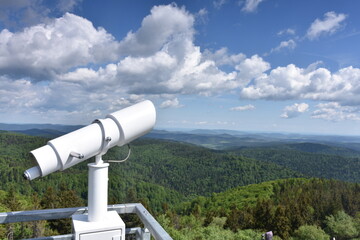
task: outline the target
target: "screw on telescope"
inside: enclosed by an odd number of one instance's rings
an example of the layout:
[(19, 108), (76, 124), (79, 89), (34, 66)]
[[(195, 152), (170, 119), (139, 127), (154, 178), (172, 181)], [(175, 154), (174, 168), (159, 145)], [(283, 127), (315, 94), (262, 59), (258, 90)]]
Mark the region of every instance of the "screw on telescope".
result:
[(84, 157), (84, 155), (80, 153), (72, 152), (71, 151), (70, 156), (81, 159), (85, 158)]

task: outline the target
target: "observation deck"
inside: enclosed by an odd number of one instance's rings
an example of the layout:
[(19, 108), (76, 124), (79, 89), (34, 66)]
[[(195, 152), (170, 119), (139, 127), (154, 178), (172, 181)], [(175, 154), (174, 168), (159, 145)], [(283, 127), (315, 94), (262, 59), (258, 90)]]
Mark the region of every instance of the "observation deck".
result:
[[(150, 240), (151, 236), (157, 240), (173, 240), (170, 236), (155, 219), (145, 208), (141, 203), (130, 203), (128, 204), (124, 204), (108, 205), (108, 211), (115, 211), (119, 214), (136, 214), (144, 225), (144, 228), (139, 227), (126, 229), (126, 236), (130, 235), (134, 235), (136, 240)], [(85, 214), (89, 211), (87, 207), (80, 207), (76, 208), (67, 208), (51, 209), (27, 211), (10, 212), (0, 213), (0, 224), (23, 222), (27, 222), (43, 220), (52, 220), (70, 218), (75, 214)], [(68, 234), (66, 235), (62, 235), (28, 239), (29, 240), (70, 240), (74, 239), (74, 234)]]

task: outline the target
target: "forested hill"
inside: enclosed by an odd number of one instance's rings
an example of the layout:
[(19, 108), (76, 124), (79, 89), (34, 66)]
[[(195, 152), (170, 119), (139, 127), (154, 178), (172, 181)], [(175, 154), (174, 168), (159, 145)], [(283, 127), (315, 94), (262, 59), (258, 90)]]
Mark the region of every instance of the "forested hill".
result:
[[(132, 144), (132, 154), (130, 159), (122, 164), (111, 164), (110, 171), (110, 197), (119, 201), (125, 198), (129, 189), (133, 189), (141, 195), (146, 195), (144, 189), (139, 189), (141, 184), (145, 189), (147, 184), (153, 184), (152, 188), (161, 187), (164, 191), (171, 190), (172, 194), (184, 196), (199, 195), (208, 195), (214, 192), (220, 192), (230, 188), (282, 178), (299, 177), (305, 176), (314, 177), (334, 178), (346, 181), (360, 182), (360, 162), (359, 158), (300, 151), (295, 149), (308, 149), (318, 152), (318, 148), (328, 151), (324, 146), (319, 146), (315, 149), (313, 144), (309, 145), (299, 144), (293, 145), (287, 149), (262, 147), (264, 148), (247, 148), (238, 150), (233, 154), (209, 149), (193, 145), (165, 140), (144, 138), (136, 141)], [(2, 189), (8, 189), (12, 186), (27, 191), (34, 189), (42, 193), (47, 185), (59, 187), (62, 182), (79, 191), (82, 196), (86, 196), (87, 166), (88, 161), (62, 172), (48, 176), (44, 179), (38, 179), (30, 183), (23, 180), (22, 175), (23, 171), (34, 164), (30, 159), (30, 151), (46, 144), (47, 139), (8, 132), (0, 132), (0, 176), (3, 182)], [(126, 155), (127, 147), (111, 149), (103, 159), (121, 159)]]
[[(327, 145), (311, 144), (300, 144), (284, 145), (277, 147), (249, 148), (244, 148), (234, 151), (233, 152), (241, 156), (252, 158), (265, 162), (278, 164), (304, 174), (308, 176), (331, 179), (336, 179), (344, 181), (360, 183), (360, 156), (354, 151), (326, 146)], [(339, 155), (341, 152), (343, 156)]]
[(316, 143), (306, 142), (302, 142), (298, 143), (282, 144), (274, 145), (267, 148), (269, 148), (285, 150), (295, 150), (310, 153), (322, 154), (335, 155), (351, 157), (360, 157), (360, 152), (353, 149), (348, 148), (344, 147), (325, 145), (327, 144)]
[[(285, 179), (234, 188), (218, 194), (214, 194), (210, 197), (199, 197), (180, 206), (175, 213), (169, 212), (166, 217), (170, 227), (180, 221), (179, 228), (168, 227), (168, 231), (175, 235), (179, 234), (189, 236), (194, 232), (205, 234), (217, 230), (219, 235), (230, 235), (226, 228), (238, 233), (234, 237), (229, 239), (261, 239), (261, 232), (273, 231), (277, 239), (294, 239), (298, 240), (319, 239), (330, 239), (330, 235), (339, 239), (359, 239), (360, 235), (360, 185), (356, 183), (347, 183), (335, 180), (315, 179)], [(186, 224), (190, 218), (193, 223), (196, 227)], [(182, 215), (181, 220), (176, 216)], [(253, 229), (252, 232), (245, 229)], [(181, 239), (192, 239), (190, 237)]]
[[(111, 164), (109, 175), (109, 197), (112, 202), (125, 202), (131, 195), (149, 202), (151, 198), (152, 208), (156, 211), (160, 210), (163, 203), (174, 204), (180, 201), (186, 196), (209, 195), (214, 192), (220, 192), (233, 187), (246, 185), (281, 178), (299, 177), (304, 175), (275, 164), (247, 158), (230, 154), (218, 152), (201, 147), (181, 143), (150, 139), (142, 139), (132, 143), (132, 154), (129, 160), (122, 164)], [(30, 182), (23, 180), (22, 175), (23, 171), (35, 164), (30, 160), (29, 152), (45, 144), (47, 139), (6, 132), (0, 132), (0, 176), (2, 180), (1, 189), (8, 191), (13, 187), (21, 193), (29, 195), (34, 191), (41, 194), (50, 186), (58, 190), (63, 184), (74, 190), (85, 199), (87, 195), (87, 162), (82, 163), (63, 172), (59, 172)], [(127, 152), (126, 147), (112, 149), (105, 155), (103, 159), (122, 159)]]
[(299, 205), (306, 204), (310, 206), (302, 206), (304, 215), (308, 210), (313, 214), (319, 215), (311, 219), (315, 221), (322, 219), (327, 214), (331, 214), (339, 210), (344, 210), (349, 214), (353, 216), (360, 210), (360, 183), (348, 183), (336, 180), (312, 178), (309, 179), (301, 178), (296, 179), (282, 179), (244, 186), (236, 187), (220, 193), (215, 193), (210, 197), (199, 197), (183, 204), (178, 208), (178, 212), (182, 214), (190, 214), (195, 211), (198, 211), (201, 207), (201, 213), (205, 216), (209, 214), (221, 216), (232, 214), (233, 209), (241, 210), (256, 207), (259, 202), (271, 200), (274, 206), (280, 204), (289, 208), (295, 208)]
[[(353, 225), (346, 228), (354, 230), (355, 222), (360, 222), (360, 214), (356, 215), (360, 207), (360, 187), (358, 183), (347, 183), (334, 180), (297, 178), (339, 169), (344, 165), (355, 173), (346, 177), (355, 177), (359, 174), (357, 162), (349, 157), (336, 158), (332, 155), (305, 152), (292, 149), (267, 149), (263, 148), (243, 149), (235, 153), (217, 151), (194, 145), (165, 140), (142, 138), (132, 143), (132, 154), (129, 160), (121, 164), (111, 164), (109, 175), (109, 203), (141, 202), (153, 213), (174, 239), (258, 239), (264, 231), (273, 230), (277, 236), (287, 239), (300, 233), (298, 228), (304, 226), (328, 239), (331, 233), (335, 237), (330, 219), (347, 218)], [(46, 144), (48, 139), (2, 131), (0, 135), (0, 210), (5, 211), (25, 210), (43, 208), (56, 208), (86, 205), (87, 191), (87, 163), (95, 160), (86, 161), (62, 172), (58, 172), (29, 182), (22, 179), (22, 172), (35, 164), (31, 159), (30, 151)], [(41, 223), (44, 229), (50, 229), (49, 234), (60, 233), (64, 234), (70, 232), (71, 224), (59, 223)], [(33, 236), (33, 225), (18, 224), (14, 234), (17, 239)], [(122, 159), (127, 153), (127, 147), (111, 149), (103, 159)], [(4, 226), (0, 226), (0, 238), (7, 235), (8, 231)], [(350, 235), (357, 238), (360, 232), (355, 229)], [(244, 153), (251, 154), (253, 158), (246, 157)], [(329, 229), (326, 234), (319, 226), (324, 229)], [(282, 151), (283, 155), (276, 155)]]

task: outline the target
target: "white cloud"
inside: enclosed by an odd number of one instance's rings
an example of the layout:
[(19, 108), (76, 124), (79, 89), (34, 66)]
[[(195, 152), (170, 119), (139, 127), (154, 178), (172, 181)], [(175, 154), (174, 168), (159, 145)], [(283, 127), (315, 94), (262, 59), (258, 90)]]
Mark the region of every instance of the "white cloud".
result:
[[(134, 33), (130, 33), (120, 44), (102, 28), (95, 29), (90, 21), (69, 13), (60, 18), (51, 20), (46, 24), (35, 25), (19, 32), (11, 32), (5, 29), (0, 34), (0, 76), (10, 76), (7, 80), (7, 84), (18, 84), (23, 81), (27, 83), (25, 90), (31, 94), (33, 100), (41, 99), (32, 105), (35, 111), (39, 108), (65, 115), (64, 111), (75, 113), (91, 112), (100, 110), (107, 111), (137, 101), (131, 96), (140, 96), (157, 97), (169, 99), (163, 95), (190, 94), (210, 95), (234, 89), (239, 86), (236, 71), (227, 73), (219, 69), (215, 60), (205, 56), (193, 42), (193, 16), (184, 10), (173, 5), (153, 7), (150, 15), (144, 18), (141, 28)], [(230, 55), (224, 51), (221, 58), (233, 67), (246, 59), (244, 54)], [(163, 106), (179, 107), (178, 100), (174, 98), (164, 102)], [(24, 101), (14, 101), (13, 110), (27, 102), (31, 103), (23, 92)], [(91, 67), (91, 63), (101, 63), (105, 61), (112, 62), (97, 68)], [(22, 91), (12, 89), (13, 93), (7, 91), (3, 96), (13, 96)], [(159, 32), (152, 30), (156, 29), (167, 34), (159, 36)], [(129, 55), (121, 57), (124, 53), (125, 46)], [(20, 95), (13, 98), (18, 100)]]
[(234, 107), (229, 109), (232, 111), (241, 111), (254, 110), (255, 108), (255, 106), (250, 104), (247, 105)]
[(254, 80), (254, 84), (250, 85), (246, 87), (241, 90), (241, 95), (243, 98), (256, 99), (289, 99), (298, 98), (304, 88), (310, 84), (310, 80), (307, 75), (304, 74), (304, 69), (299, 68), (292, 64), (285, 67), (278, 67), (271, 70), (269, 74), (263, 74), (259, 77)]
[[(193, 27), (194, 21), (194, 17), (183, 8), (179, 8), (173, 4), (172, 5), (162, 6), (156, 6), (151, 9), (151, 14), (145, 17), (142, 22), (140, 29), (134, 33), (131, 30), (127, 35), (120, 43), (120, 51), (122, 55), (141, 56), (149, 56), (154, 54), (161, 49), (175, 51), (179, 46), (178, 53), (179, 56), (186, 43), (184, 39), (192, 42), (194, 32)], [(170, 42), (173, 44), (168, 44)]]
[(231, 54), (229, 53), (227, 48), (224, 47), (219, 49), (214, 52), (210, 51), (207, 49), (204, 50), (203, 57), (204, 59), (214, 61), (217, 66), (227, 65), (235, 67), (233, 66), (235, 66), (246, 59), (246, 57), (245, 55), (241, 53), (237, 54)]
[[(66, 14), (62, 17), (18, 31), (12, 32), (6, 29), (0, 31), (0, 109), (4, 112), (26, 111), (32, 112), (38, 116), (49, 114), (60, 114), (65, 117), (82, 119), (86, 112), (107, 113), (145, 98), (162, 99), (161, 107), (181, 107), (177, 95), (186, 94), (193, 94), (206, 96), (239, 92), (241, 97), (247, 99), (306, 99), (338, 102), (343, 105), (360, 104), (360, 69), (351, 67), (344, 68), (334, 73), (315, 64), (303, 69), (292, 64), (272, 69), (269, 63), (257, 55), (247, 57), (241, 53), (230, 53), (226, 47), (213, 51), (208, 50), (202, 51), (194, 42), (194, 16), (185, 10), (174, 5), (155, 6), (149, 15), (143, 19), (141, 27), (135, 31), (131, 31), (124, 39), (118, 41), (103, 28), (96, 29), (87, 19), (71, 14)], [(252, 104), (238, 109), (251, 110)], [(92, 63), (101, 66), (94, 68)]]
[(21, 111), (27, 109), (35, 108), (41, 106), (46, 102), (46, 98), (48, 95), (48, 88), (43, 86), (37, 86), (32, 84), (29, 80), (21, 79), (14, 80), (3, 76), (0, 79), (0, 104), (1, 108), (0, 112), (5, 112), (14, 110), (17, 111)]
[(161, 103), (160, 107), (163, 108), (179, 108), (184, 106), (180, 104), (178, 99), (176, 98), (172, 99), (166, 100), (165, 101)]
[(263, 73), (270, 69), (270, 64), (257, 55), (253, 55), (251, 58), (247, 58), (242, 61), (237, 65), (236, 64), (235, 69), (239, 71), (238, 76), (239, 81), (240, 79), (241, 85), (242, 86), (246, 86), (252, 79), (257, 78), (263, 75)]
[(269, 74), (263, 74), (255, 79), (252, 84), (244, 88), (240, 92), (240, 97), (248, 99), (263, 99), (278, 100), (305, 99), (327, 101), (335, 101), (347, 105), (360, 104), (360, 69), (351, 67), (343, 68), (333, 74), (328, 70), (324, 68), (316, 68), (317, 65), (310, 65), (307, 69), (300, 68), (290, 63), (287, 67), (278, 67), (271, 70)]
[(304, 103), (296, 103), (290, 106), (286, 106), (284, 109), (282, 114), (281, 115), (282, 118), (293, 118), (297, 117), (303, 113), (308, 110), (309, 106), (308, 104)]
[(275, 52), (279, 51), (283, 49), (288, 49), (292, 50), (295, 49), (296, 45), (297, 45), (295, 41), (292, 39), (291, 39), (287, 41), (282, 41), (277, 47), (272, 49), (271, 52)]
[(245, 0), (244, 7), (243, 5), (242, 11), (247, 12), (255, 12), (257, 9), (259, 4), (265, 0)]
[(207, 95), (228, 89), (233, 89), (236, 85), (236, 73), (226, 73), (219, 70), (213, 61), (209, 60), (203, 60), (199, 47), (189, 44), (183, 50), (184, 57), (178, 56), (177, 52), (167, 51), (159, 51), (154, 55), (147, 57), (128, 57), (118, 63), (118, 73), (117, 78), (118, 82), (123, 84), (128, 87), (129, 92), (139, 94), (198, 94)]
[(317, 100), (336, 101), (346, 105), (352, 105), (360, 103), (360, 98), (359, 94), (360, 88), (360, 68), (346, 67), (348, 68), (343, 68), (336, 72), (331, 74), (329, 70), (322, 68), (320, 68), (309, 73), (311, 83), (309, 86), (309, 91), (302, 94), (304, 98), (314, 99)]
[(285, 29), (284, 29), (278, 32), (277, 35), (281, 36), (286, 35), (295, 35), (296, 32), (295, 29), (289, 28)]
[(322, 119), (330, 121), (354, 120), (358, 121), (360, 120), (360, 116), (358, 115), (359, 111), (359, 107), (351, 106), (343, 106), (336, 102), (331, 102), (327, 103), (320, 103), (315, 107), (319, 108), (312, 113), (312, 118), (318, 119)]
[(90, 68), (78, 68), (72, 72), (68, 72), (64, 74), (60, 74), (56, 76), (57, 80), (59, 81), (81, 85), (84, 89), (89, 90), (93, 90), (99, 88), (108, 86), (112, 86), (116, 84), (118, 71), (118, 66), (115, 64), (108, 64), (105, 68), (101, 67), (96, 71)]
[(116, 59), (117, 43), (103, 28), (95, 29), (91, 22), (81, 17), (67, 13), (62, 17), (51, 21), (47, 24), (41, 24), (26, 28), (22, 31), (13, 33), (5, 29), (0, 32), (0, 74), (31, 77), (38, 80), (48, 80), (54, 77), (54, 74), (65, 72), (70, 69), (81, 65), (85, 65), (91, 63), (99, 63)]
[(320, 36), (326, 34), (332, 34), (339, 30), (342, 26), (343, 21), (347, 18), (347, 15), (340, 13), (338, 14), (332, 11), (324, 14), (324, 18), (323, 20), (317, 19), (312, 23), (307, 32), (307, 37), (311, 40), (317, 39)]
[(118, 63), (118, 71), (117, 80), (129, 88), (129, 92), (139, 94), (195, 94), (210, 95), (214, 93), (233, 88), (237, 86), (236, 79), (236, 73), (232, 72), (228, 73), (221, 71), (217, 66), (214, 60), (204, 57), (199, 47), (194, 45), (193, 40), (194, 28), (193, 30), (194, 17), (182, 8), (179, 8), (174, 5), (153, 7), (150, 15), (144, 18), (141, 28), (134, 33), (130, 32), (127, 36), (120, 44), (121, 54), (127, 53), (129, 55)]

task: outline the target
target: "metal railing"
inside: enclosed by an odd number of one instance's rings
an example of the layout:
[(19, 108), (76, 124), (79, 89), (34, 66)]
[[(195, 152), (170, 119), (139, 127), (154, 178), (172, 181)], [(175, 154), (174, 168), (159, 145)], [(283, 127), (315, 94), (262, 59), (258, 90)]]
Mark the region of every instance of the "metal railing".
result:
[[(128, 204), (124, 204), (108, 205), (108, 211), (115, 211), (119, 214), (136, 214), (140, 219), (144, 225), (145, 229), (139, 228), (126, 228), (126, 234), (135, 234), (137, 240), (150, 240), (150, 235), (154, 237), (157, 240), (173, 240), (170, 236), (161, 226), (155, 219), (145, 208), (142, 204), (138, 203), (132, 203)], [(70, 208), (50, 209), (40, 210), (24, 211), (12, 212), (0, 213), (0, 224), (46, 220), (51, 220), (69, 218), (75, 214), (83, 214), (87, 213), (87, 207), (80, 207), (78, 208)], [(30, 240), (50, 240), (54, 239), (59, 240), (68, 240), (73, 239), (73, 234), (68, 234), (66, 235), (54, 236), (50, 237), (36, 238)]]

